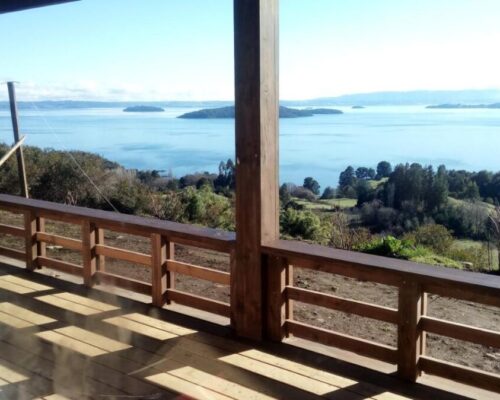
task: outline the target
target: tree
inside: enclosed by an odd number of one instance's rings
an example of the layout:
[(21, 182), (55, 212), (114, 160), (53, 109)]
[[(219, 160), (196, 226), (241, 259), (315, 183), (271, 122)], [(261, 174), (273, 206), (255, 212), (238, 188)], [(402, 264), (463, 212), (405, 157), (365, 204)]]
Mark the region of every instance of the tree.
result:
[(333, 199), (335, 196), (335, 189), (330, 186), (327, 186), (323, 192), (321, 199), (325, 200), (329, 199)]
[(390, 163), (386, 161), (382, 161), (378, 163), (377, 168), (376, 175), (376, 179), (381, 179), (387, 177), (389, 177), (392, 172), (392, 167)]
[(284, 183), (280, 186), (279, 193), (280, 200), (283, 206), (285, 206), (289, 203), (291, 199), (291, 194), (288, 185)]
[(306, 177), (304, 180), (303, 187), (310, 190), (313, 194), (318, 195), (319, 195), (320, 191), (320, 186), (319, 184), (314, 178), (310, 177)]
[(355, 183), (356, 179), (354, 171), (354, 168), (351, 166), (349, 166), (340, 174), (339, 179), (339, 188), (343, 189), (344, 188), (348, 186), (353, 186)]

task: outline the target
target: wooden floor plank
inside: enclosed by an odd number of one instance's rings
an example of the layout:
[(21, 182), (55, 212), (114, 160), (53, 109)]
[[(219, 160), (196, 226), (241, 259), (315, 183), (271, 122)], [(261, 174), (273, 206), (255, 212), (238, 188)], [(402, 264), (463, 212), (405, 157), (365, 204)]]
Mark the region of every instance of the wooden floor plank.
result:
[(0, 279), (1, 280), (8, 282), (31, 289), (34, 291), (45, 291), (53, 289), (53, 287), (45, 285), (26, 279), (13, 275), (3, 275)]
[(31, 327), (35, 326), (33, 324), (26, 321), (13, 316), (9, 314), (4, 313), (0, 311), (0, 324), (4, 324), (17, 329), (21, 329)]
[(17, 294), (27, 294), (35, 292), (33, 289), (28, 288), (24, 286), (21, 286), (17, 284), (4, 280), (0, 278), (0, 289), (6, 290)]
[[(220, 360), (237, 367), (244, 369), (271, 379), (300, 389), (319, 396), (324, 396), (333, 393), (339, 389), (338, 387), (289, 371), (284, 370), (278, 367), (237, 354), (234, 354), (222, 357)], [(353, 392), (353, 398), (361, 399), (361, 396), (355, 396)], [(346, 393), (346, 398), (349, 396)]]
[(137, 313), (131, 313), (129, 314), (122, 315), (123, 317), (140, 323), (149, 326), (180, 336), (185, 335), (193, 334), (197, 332), (197, 331), (173, 324), (163, 320)]
[(77, 304), (81, 304), (94, 309), (98, 311), (106, 312), (115, 310), (119, 309), (118, 307), (99, 301), (86, 297), (81, 296), (66, 292), (62, 292), (54, 294), (54, 296)]
[(0, 312), (13, 316), (17, 318), (25, 321), (32, 325), (42, 325), (50, 323), (57, 321), (56, 320), (41, 314), (33, 312), (25, 308), (16, 305), (12, 303), (4, 302), (0, 304)]
[(132, 346), (120, 342), (92, 332), (75, 326), (70, 326), (62, 328), (56, 329), (53, 331), (90, 345), (101, 349), (107, 352), (112, 352), (124, 350), (129, 348)]
[(36, 297), (37, 300), (44, 302), (57, 307), (68, 311), (73, 312), (86, 316), (97, 314), (101, 312), (101, 311), (94, 308), (89, 307), (82, 304), (78, 304), (61, 298), (53, 295), (46, 295), (42, 296)]
[(149, 326), (140, 323), (124, 317), (122, 316), (105, 319), (104, 321), (115, 326), (129, 330), (133, 332), (153, 338), (159, 340), (166, 340), (171, 339), (177, 337), (177, 335)]
[(45, 331), (35, 334), (40, 338), (56, 345), (66, 348), (71, 351), (74, 351), (89, 357), (94, 357), (108, 353), (106, 351), (99, 348), (61, 334), (53, 331)]
[(237, 400), (265, 400), (276, 399), (276, 397), (271, 397), (233, 382), (192, 367), (188, 366), (177, 369), (168, 372), (169, 374), (214, 391), (220, 394), (223, 394)]
[(148, 381), (153, 382), (170, 390), (197, 400), (204, 400), (208, 399), (213, 400), (234, 400), (229, 397), (210, 390), (188, 381), (166, 373), (161, 373), (159, 374), (153, 375), (147, 378)]

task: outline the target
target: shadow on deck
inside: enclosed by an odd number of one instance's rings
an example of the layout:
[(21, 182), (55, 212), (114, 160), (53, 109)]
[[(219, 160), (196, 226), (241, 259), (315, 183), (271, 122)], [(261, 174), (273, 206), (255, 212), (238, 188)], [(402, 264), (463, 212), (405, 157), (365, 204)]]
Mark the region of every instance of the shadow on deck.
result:
[(185, 397), (199, 399), (259, 399), (274, 398), (307, 400), (320, 398), (337, 399), (465, 399), (460, 396), (419, 384), (405, 384), (393, 377), (281, 343), (256, 344), (231, 338), (228, 328), (148, 305), (95, 289), (87, 289), (79, 285), (37, 273), (30, 273), (17, 267), (0, 262), (0, 399), (87, 399), (165, 399)]

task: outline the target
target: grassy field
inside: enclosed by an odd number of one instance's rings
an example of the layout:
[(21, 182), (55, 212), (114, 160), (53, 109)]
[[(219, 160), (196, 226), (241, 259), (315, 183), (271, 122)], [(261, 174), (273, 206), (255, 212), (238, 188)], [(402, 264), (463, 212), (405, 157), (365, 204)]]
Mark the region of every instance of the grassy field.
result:
[[(476, 248), (480, 249), (486, 242), (464, 239), (455, 239), (452, 245), (452, 249), (464, 250), (465, 249)], [(490, 252), (489, 257), (491, 257), (491, 263), (494, 270), (498, 269), (498, 253), (496, 247), (490, 244)]]
[(356, 199), (342, 198), (338, 198), (326, 200), (319, 200), (312, 202), (303, 199), (293, 198), (294, 201), (301, 205), (306, 209), (316, 211), (327, 211), (331, 209), (336, 206), (342, 209), (354, 207), (358, 201)]

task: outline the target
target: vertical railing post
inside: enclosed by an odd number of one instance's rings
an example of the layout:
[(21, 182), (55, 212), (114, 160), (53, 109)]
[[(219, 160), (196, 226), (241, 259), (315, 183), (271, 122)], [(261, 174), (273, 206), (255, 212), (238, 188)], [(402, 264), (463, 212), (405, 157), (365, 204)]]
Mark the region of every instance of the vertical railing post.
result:
[[(103, 255), (98, 255), (97, 258), (97, 270), (103, 272), (105, 272), (105, 256)], [(104, 245), (104, 229), (98, 228), (97, 229), (96, 244), (103, 245)]]
[(167, 287), (167, 273), (166, 269), (167, 251), (167, 240), (160, 234), (155, 233), (151, 235), (152, 255), (152, 304), (158, 307), (162, 307), (165, 302), (165, 294)]
[(88, 287), (92, 287), (94, 283), (97, 269), (96, 240), (97, 234), (97, 229), (95, 225), (89, 221), (85, 220), (82, 224), (82, 251), (83, 271), (84, 285)]
[[(45, 242), (37, 241), (37, 256), (46, 257), (46, 244)], [(37, 232), (45, 232), (45, 218), (41, 217), (37, 217), (36, 220), (36, 228)]]
[(36, 239), (37, 225), (37, 218), (34, 211), (28, 211), (24, 213), (25, 244), (26, 264), (26, 268), (31, 271), (35, 270), (37, 267), (38, 247), (38, 243)]
[[(167, 265), (165, 265), (166, 277), (166, 287), (167, 291), (166, 300), (166, 304), (171, 304), (171, 301), (168, 295), (168, 290), (173, 289), (175, 289), (175, 272), (167, 270)], [(166, 246), (167, 256), (166, 254), (167, 262), (169, 261), (167, 260), (174, 260), (175, 258), (175, 245), (173, 242), (167, 241)]]
[(271, 340), (276, 341), (280, 341), (287, 336), (285, 325), (286, 320), (293, 318), (293, 306), (290, 300), (287, 299), (286, 292), (286, 286), (293, 284), (293, 275), (292, 268), (288, 263), (287, 258), (269, 255), (263, 255), (263, 263), (266, 273), (266, 298), (264, 302), (266, 309), (266, 337)]
[(419, 324), (420, 318), (425, 311), (426, 301), (425, 295), (420, 284), (414, 281), (410, 281), (404, 280), (399, 289), (399, 302), (398, 313), (399, 317), (398, 334), (398, 375), (402, 378), (409, 381), (416, 381), (420, 374), (419, 364), (419, 357), (423, 354), (425, 343), (425, 338)]

